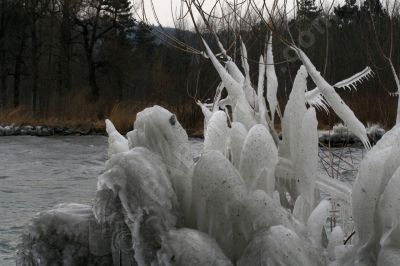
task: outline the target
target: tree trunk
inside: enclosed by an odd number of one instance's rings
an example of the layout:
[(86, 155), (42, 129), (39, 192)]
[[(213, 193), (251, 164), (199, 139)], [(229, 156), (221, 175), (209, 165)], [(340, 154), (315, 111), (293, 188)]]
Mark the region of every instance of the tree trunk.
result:
[(36, 28), (36, 24), (34, 21), (31, 26), (31, 40), (32, 44), (31, 50), (32, 70), (32, 110), (34, 115), (36, 114), (37, 110), (37, 101), (38, 81), (39, 74), (38, 57), (38, 44)]
[(14, 72), (14, 92), (13, 97), (14, 95), (13, 103), (15, 108), (17, 108), (20, 104), (20, 87), (22, 71), (23, 61), (23, 53), (26, 39), (24, 34), (22, 37), (19, 49), (18, 48), (18, 53), (15, 59)]
[(1, 74), (0, 80), (1, 78), (0, 85), (0, 92), (1, 106), (3, 110), (7, 108), (7, 75), (8, 75), (6, 67), (5, 52), (1, 50), (0, 67)]
[(69, 92), (71, 88), (71, 65), (72, 55), (71, 48), (72, 30), (73, 26), (72, 26), (70, 21), (71, 17), (71, 7), (70, 0), (64, 0), (64, 4), (62, 12), (61, 32), (60, 39), (62, 48), (61, 53), (62, 53), (60, 61), (60, 79), (61, 77), (60, 95), (64, 95), (65, 92)]
[(389, 59), (388, 59), (392, 72), (392, 73), (394, 77), (397, 89), (398, 104), (397, 109), (396, 121), (396, 125), (400, 123), (400, 82), (399, 77), (398, 77), (393, 64), (391, 60)]
[[(89, 39), (89, 31), (86, 25), (83, 28), (83, 32), (84, 46), (86, 55), (86, 59), (88, 70), (88, 80), (91, 92), (91, 101), (95, 102), (98, 100), (99, 94), (99, 88), (97, 84), (96, 77), (96, 65), (93, 59), (94, 41)], [(94, 38), (93, 35), (92, 38)]]
[(91, 57), (91, 55), (87, 55), (88, 71), (88, 76), (89, 84), (91, 91), (91, 100), (95, 102), (98, 100), (99, 96), (99, 88), (97, 84), (96, 75), (96, 67)]

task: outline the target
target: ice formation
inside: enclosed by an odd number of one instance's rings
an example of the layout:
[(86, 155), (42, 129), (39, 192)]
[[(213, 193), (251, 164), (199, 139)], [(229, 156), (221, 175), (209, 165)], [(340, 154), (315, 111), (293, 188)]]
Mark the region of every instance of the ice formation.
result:
[(350, 131), (354, 133), (363, 143), (367, 148), (370, 148), (370, 144), (367, 136), (365, 127), (357, 118), (352, 111), (343, 101), (333, 88), (320, 74), (305, 53), (299, 48), (295, 48), (298, 55), (310, 76), (313, 80), (321, 92), (327, 102), (332, 108), (335, 112), (345, 123), (348, 127)]
[(275, 111), (279, 108), (278, 103), (277, 96), (278, 82), (275, 70), (272, 47), (272, 34), (271, 34), (268, 41), (266, 57), (266, 67), (267, 89), (267, 93), (266, 97), (269, 104), (271, 121), (274, 125)]
[[(137, 114), (134, 129), (125, 137), (119, 134), (110, 121), (106, 121), (109, 138), (109, 157), (105, 165), (105, 172), (98, 177), (96, 198), (93, 207), (79, 204), (65, 204), (37, 215), (24, 235), (18, 256), (18, 265), (254, 265), (400, 265), (400, 217), (399, 200), (400, 178), (400, 126), (393, 128), (370, 150), (361, 165), (356, 181), (352, 190), (338, 180), (328, 179), (317, 175), (318, 142), (316, 110), (307, 104), (307, 75), (311, 76), (326, 101), (343, 120), (349, 129), (369, 147), (366, 130), (329, 84), (322, 77), (302, 51), (297, 50), (304, 65), (298, 71), (282, 120), (282, 141), (278, 140), (272, 124), (276, 95), (269, 99), (269, 116), (263, 92), (265, 67), (260, 65), (257, 92), (251, 87), (246, 68), (244, 75), (229, 57), (225, 69), (205, 42), (207, 53), (222, 80), (212, 105), (198, 103), (206, 117), (204, 151), (195, 163), (192, 157), (187, 135), (174, 114), (159, 106), (148, 108)], [(355, 225), (355, 235), (350, 243), (343, 239), (351, 234), (337, 225), (329, 235), (325, 227), (331, 206), (327, 194), (352, 206), (352, 213)], [(273, 75), (267, 75), (271, 85), (267, 85), (267, 93), (276, 94)], [(221, 100), (221, 91), (224, 87), (229, 95)], [(220, 110), (223, 101), (232, 112)], [(245, 90), (253, 91), (255, 98), (249, 97)], [(273, 52), (269, 43), (268, 53)], [(267, 62), (273, 58), (267, 54)]]
[[(370, 67), (366, 67), (366, 68), (350, 77), (337, 83), (333, 85), (333, 87), (338, 88), (349, 89), (347, 90), (355, 89), (356, 91), (356, 85), (363, 82), (363, 80), (366, 80), (373, 76), (373, 72)], [(305, 96), (306, 98), (307, 103), (321, 109), (324, 109), (327, 113), (328, 111), (327, 107), (329, 106), (329, 105), (323, 97), (322, 93), (318, 87), (317, 87), (312, 90), (308, 91), (307, 91)]]

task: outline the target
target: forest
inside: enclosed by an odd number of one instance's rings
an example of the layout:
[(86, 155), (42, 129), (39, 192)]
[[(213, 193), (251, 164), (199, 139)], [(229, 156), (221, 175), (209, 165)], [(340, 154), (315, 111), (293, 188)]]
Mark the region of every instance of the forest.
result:
[[(165, 28), (141, 19), (138, 5), (128, 0), (2, 0), (0, 4), (0, 124), (53, 125), (75, 127), (93, 127), (104, 128), (104, 119), (111, 118), (118, 129), (125, 132), (131, 129), (136, 113), (145, 107), (157, 104), (165, 107), (174, 112), (190, 134), (202, 135), (203, 116), (195, 101), (206, 102), (214, 97), (213, 93), (219, 82), (219, 78), (210, 61), (199, 52), (205, 50), (188, 19), (177, 22), (175, 28)], [(344, 90), (339, 93), (363, 123), (379, 123), (385, 127), (391, 127), (395, 122), (398, 97), (394, 72), (400, 75), (400, 13), (398, 9), (378, 0), (367, 0), (360, 3), (355, 0), (347, 0), (341, 4), (333, 2), (328, 7), (315, 0), (301, 0), (293, 16), (282, 17), (269, 23), (275, 34), (291, 38), (306, 52), (328, 82), (334, 84), (369, 66), (374, 73), (373, 78), (359, 85), (357, 90)], [(301, 64), (296, 55), (277, 37), (273, 41), (276, 73), (279, 81), (278, 96), (280, 108), (284, 109), (297, 70)], [(254, 11), (246, 13), (246, 22), (240, 25), (240, 35), (248, 49), (248, 56), (253, 82), (257, 83), (258, 56), (264, 49), (265, 40), (269, 32), (259, 15)], [(232, 29), (228, 6), (226, 18), (217, 25), (207, 25), (207, 21), (199, 22), (199, 30), (214, 50), (217, 46), (209, 30), (217, 31), (224, 46), (237, 64), (241, 65), (239, 34)], [(332, 127), (338, 120), (334, 113), (321, 111), (318, 115), (321, 127)]]

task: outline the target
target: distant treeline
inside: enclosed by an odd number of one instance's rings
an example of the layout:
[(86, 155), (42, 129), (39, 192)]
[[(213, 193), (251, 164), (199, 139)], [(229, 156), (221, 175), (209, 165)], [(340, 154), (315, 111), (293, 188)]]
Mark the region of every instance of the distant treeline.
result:
[[(173, 46), (156, 32), (162, 31), (135, 19), (134, 11), (129, 0), (1, 0), (0, 7), (0, 123), (26, 123), (46, 120), (56, 123), (75, 120), (79, 123), (97, 122), (108, 116), (118, 120), (117, 125), (125, 130), (129, 129), (137, 111), (148, 105), (157, 104), (163, 105), (175, 111), (186, 127), (194, 130), (203, 127), (201, 110), (195, 105), (195, 100), (211, 99), (220, 80), (208, 60), (199, 55), (186, 52)], [(375, 73), (375, 78), (359, 86), (358, 92), (343, 92), (344, 99), (364, 122), (379, 122), (387, 126), (393, 125), (396, 113), (397, 97), (389, 96), (389, 92), (397, 92), (390, 66), (382, 55), (390, 55), (396, 71), (400, 73), (400, 24), (399, 13), (386, 11), (378, 0), (368, 0), (358, 7), (355, 0), (346, 0), (345, 4), (337, 6), (328, 12), (324, 11), (312, 0), (302, 0), (295, 18), (274, 25), (274, 54), (279, 82), (279, 96), (282, 111), (288, 97), (294, 77), (300, 64), (278, 37), (293, 38), (310, 57), (326, 79), (333, 84), (350, 76), (369, 65)], [(263, 23), (256, 21), (242, 30), (241, 35), (248, 49), (252, 81), (256, 84), (258, 72), (258, 57), (263, 54), (267, 29)], [(241, 65), (239, 42), (227, 25), (218, 25), (216, 29), (229, 54)], [(177, 39), (203, 51), (197, 34), (183, 29), (167, 29)], [(206, 27), (200, 25), (206, 38), (217, 53), (217, 48)], [(331, 125), (337, 120), (334, 116), (321, 113), (325, 125)]]

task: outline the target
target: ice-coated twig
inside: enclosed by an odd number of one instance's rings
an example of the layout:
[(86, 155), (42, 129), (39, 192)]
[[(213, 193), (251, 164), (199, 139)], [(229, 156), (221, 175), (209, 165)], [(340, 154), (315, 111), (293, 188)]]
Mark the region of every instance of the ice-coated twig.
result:
[[(370, 67), (366, 67), (366, 68), (352, 76), (333, 85), (334, 88), (342, 88), (351, 90), (352, 89), (357, 89), (357, 84), (359, 84), (373, 76), (373, 72)], [(306, 98), (307, 103), (319, 109), (324, 109), (327, 113), (328, 111), (329, 104), (326, 102), (321, 94), (321, 92), (318, 87), (317, 87), (312, 90), (308, 91), (305, 96)]]
[(347, 106), (334, 89), (321, 75), (317, 70), (305, 53), (298, 47), (294, 47), (300, 59), (303, 63), (314, 82), (317, 86), (326, 100), (335, 112), (348, 127), (350, 131), (354, 133), (362, 142), (364, 146), (368, 149), (372, 148), (371, 147), (369, 140), (367, 136), (365, 127), (357, 118), (354, 114), (352, 110)]
[(371, 68), (367, 66), (367, 67), (360, 72), (352, 76), (333, 85), (336, 88), (340, 88), (347, 89), (351, 90), (352, 88), (356, 90), (357, 89), (356, 86), (358, 83), (362, 83), (364, 80), (368, 80), (374, 74)]

